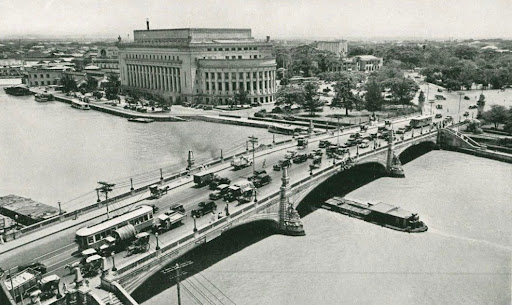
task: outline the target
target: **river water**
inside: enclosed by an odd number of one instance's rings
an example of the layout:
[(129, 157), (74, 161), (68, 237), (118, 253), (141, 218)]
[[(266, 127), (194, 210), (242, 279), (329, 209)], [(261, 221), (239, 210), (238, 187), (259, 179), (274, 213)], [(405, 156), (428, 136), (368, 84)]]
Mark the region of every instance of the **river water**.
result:
[[(60, 102), (36, 103), (33, 96), (17, 97), (7, 95), (0, 86), (0, 196), (15, 194), (33, 199), (53, 206), (59, 201), (71, 205), (86, 204), (95, 194), (94, 189), (97, 185), (97, 181), (109, 181), (117, 184), (114, 195), (129, 190), (130, 177), (134, 178), (135, 187), (158, 180), (160, 167), (169, 173), (185, 169), (188, 151), (192, 149), (197, 165), (215, 157), (219, 157), (222, 148), (224, 156), (245, 150), (247, 137), (253, 135), (259, 138), (259, 143), (268, 144), (272, 143), (272, 135), (264, 129), (195, 121), (187, 122), (156, 122), (149, 124), (130, 123), (126, 119), (91, 110), (87, 111), (78, 110)], [(276, 135), (276, 140), (284, 138)]]
[[(418, 213), (429, 228), (427, 233), (409, 234), (395, 231), (321, 209), (315, 211), (302, 218), (307, 236), (297, 237), (273, 235), (255, 226), (242, 229), (204, 249), (198, 250), (182, 259), (193, 261), (199, 267), (190, 271), (192, 275), (182, 283), (182, 304), (195, 304), (187, 290), (191, 290), (202, 303), (208, 304), (198, 291), (213, 301), (217, 298), (230, 305), (227, 297), (237, 304), (511, 304), (511, 263), (512, 237), (510, 199), (512, 195), (512, 165), (453, 152), (432, 151), (404, 165), (406, 179), (380, 178), (347, 194), (350, 199), (372, 202), (384, 201)], [(156, 275), (133, 295), (144, 304), (168, 304), (176, 301), (176, 288), (164, 277)], [(351, 183), (350, 178), (340, 178), (339, 183)]]

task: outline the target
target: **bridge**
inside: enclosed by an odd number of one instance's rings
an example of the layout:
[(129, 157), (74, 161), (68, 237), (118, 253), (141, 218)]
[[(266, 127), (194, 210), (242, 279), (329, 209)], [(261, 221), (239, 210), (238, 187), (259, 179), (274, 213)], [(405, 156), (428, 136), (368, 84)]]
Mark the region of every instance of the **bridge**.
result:
[[(367, 163), (375, 163), (381, 165), (383, 171), (392, 174), (393, 169), (401, 165), (395, 161), (399, 160), (402, 153), (413, 147), (439, 148), (458, 147), (466, 149), (479, 150), (484, 149), (477, 143), (452, 129), (444, 128), (423, 132), (423, 130), (408, 139), (396, 142), (388, 141), (389, 145), (381, 147), (375, 147), (374, 149), (351, 157), (352, 162), (338, 162), (334, 159), (333, 164), (315, 172), (311, 171), (309, 176), (291, 184), (287, 169), (283, 170), (281, 179), (282, 183), (280, 190), (265, 197), (250, 203), (242, 209), (188, 234), (158, 250), (148, 253), (118, 267), (116, 271), (107, 270), (102, 277), (102, 282), (106, 286), (116, 283), (120, 284), (130, 294), (150, 277), (161, 270), (163, 266), (169, 264), (193, 249), (211, 241), (226, 232), (238, 226), (253, 222), (263, 221), (274, 227), (277, 233), (289, 235), (305, 235), (298, 213), (295, 209), (304, 197), (325, 181), (333, 176), (350, 167), (361, 165)], [(290, 202), (290, 196), (293, 192), (295, 201)]]

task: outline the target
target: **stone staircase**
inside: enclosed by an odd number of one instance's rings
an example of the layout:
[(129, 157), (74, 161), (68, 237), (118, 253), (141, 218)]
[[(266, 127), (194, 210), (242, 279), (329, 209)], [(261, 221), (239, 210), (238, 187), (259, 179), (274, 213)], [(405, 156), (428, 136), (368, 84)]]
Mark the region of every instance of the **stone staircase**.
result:
[(117, 298), (113, 293), (108, 294), (106, 297), (102, 299), (103, 303), (107, 305), (123, 305), (122, 301)]

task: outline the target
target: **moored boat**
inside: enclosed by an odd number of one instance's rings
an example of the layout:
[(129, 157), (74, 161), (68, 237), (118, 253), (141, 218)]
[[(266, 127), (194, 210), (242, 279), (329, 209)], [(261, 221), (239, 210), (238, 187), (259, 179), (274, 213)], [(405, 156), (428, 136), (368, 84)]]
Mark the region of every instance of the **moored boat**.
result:
[(53, 101), (54, 98), (52, 94), (49, 94), (45, 92), (46, 93), (39, 93), (35, 95), (35, 101), (40, 102), (44, 102)]
[(15, 85), (13, 86), (5, 87), (4, 89), (5, 93), (10, 95), (19, 96), (32, 95), (32, 93), (27, 86), (23, 85)]
[(128, 121), (132, 122), (143, 123), (149, 123), (154, 122), (154, 119), (146, 118), (128, 118)]
[(85, 110), (89, 110), (90, 108), (89, 104), (88, 103), (76, 100), (73, 100), (71, 104), (71, 107), (78, 109)]

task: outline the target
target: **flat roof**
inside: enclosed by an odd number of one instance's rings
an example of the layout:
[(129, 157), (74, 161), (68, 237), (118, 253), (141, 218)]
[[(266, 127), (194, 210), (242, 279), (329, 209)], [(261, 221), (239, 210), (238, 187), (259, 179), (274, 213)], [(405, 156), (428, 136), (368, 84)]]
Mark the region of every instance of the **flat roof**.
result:
[(397, 207), (389, 204), (380, 202), (380, 203), (375, 204), (368, 207), (368, 209), (372, 210), (373, 211), (383, 213), (387, 213), (391, 211), (392, 210), (397, 209)]
[(31, 199), (11, 194), (6, 196), (0, 197), (0, 206), (5, 209), (16, 213), (22, 215), (29, 217), (33, 219), (49, 218), (59, 213), (59, 209), (39, 202), (35, 201)]

